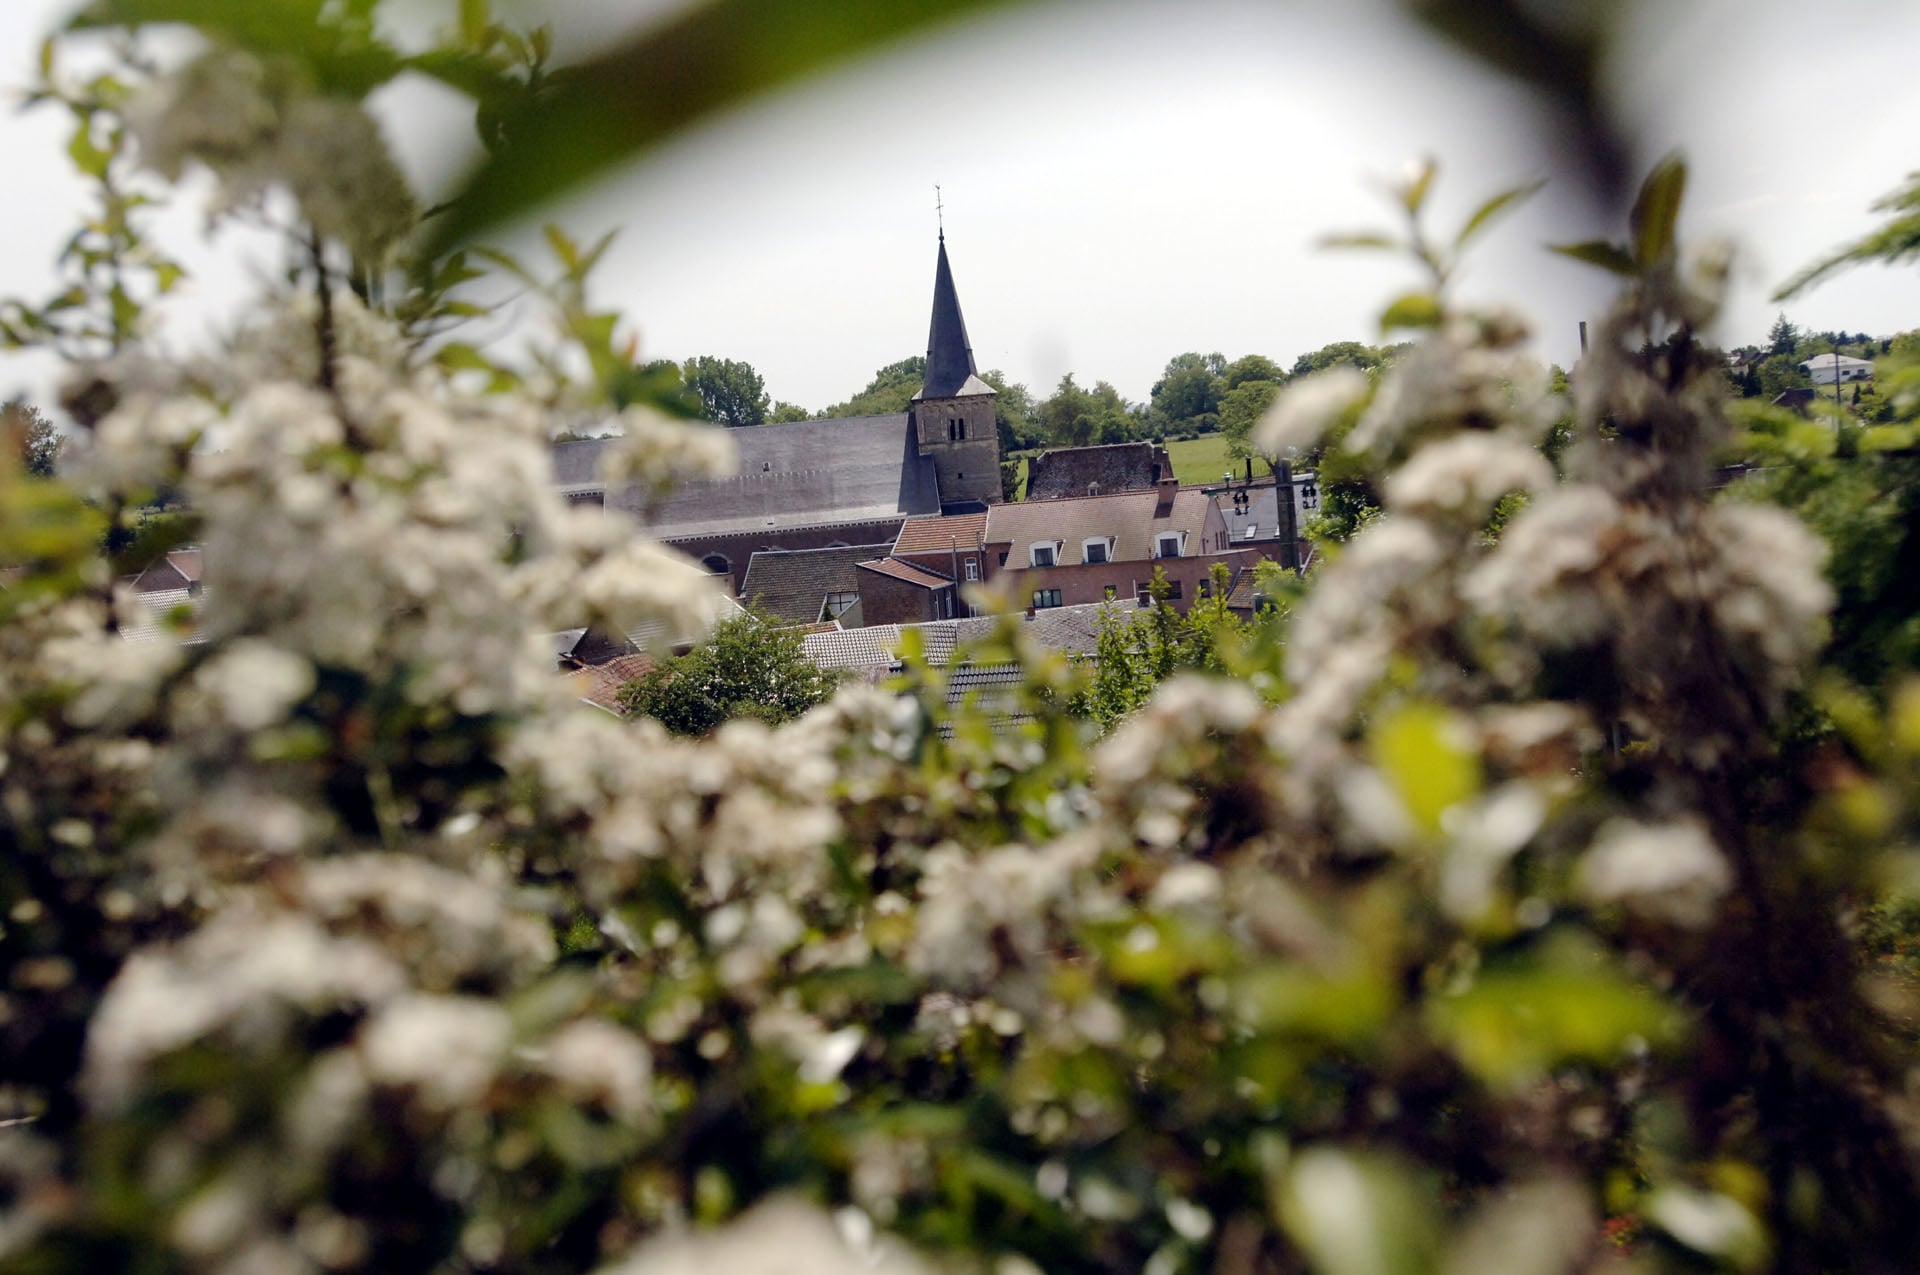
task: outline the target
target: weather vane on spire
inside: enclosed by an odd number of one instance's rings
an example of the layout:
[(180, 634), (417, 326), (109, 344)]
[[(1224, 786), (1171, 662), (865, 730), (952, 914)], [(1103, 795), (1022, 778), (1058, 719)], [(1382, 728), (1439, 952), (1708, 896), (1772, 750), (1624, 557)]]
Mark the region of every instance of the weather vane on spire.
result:
[(940, 185), (935, 182), (934, 187), (936, 194), (936, 213), (940, 239), (944, 241), (943, 205)]

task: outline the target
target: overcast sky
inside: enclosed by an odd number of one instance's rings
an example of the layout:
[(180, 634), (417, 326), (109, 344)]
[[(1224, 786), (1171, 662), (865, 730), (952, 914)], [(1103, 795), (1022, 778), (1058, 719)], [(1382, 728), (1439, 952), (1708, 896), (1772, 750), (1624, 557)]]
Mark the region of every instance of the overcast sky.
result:
[[(944, 191), (948, 245), (977, 360), (1047, 394), (1065, 371), (1143, 399), (1169, 357), (1186, 350), (1265, 354), (1282, 362), (1336, 339), (1378, 340), (1372, 316), (1413, 275), (1399, 264), (1313, 248), (1322, 232), (1390, 223), (1376, 185), (1425, 153), (1444, 167), (1436, 198), (1443, 226), (1493, 191), (1552, 171), (1523, 95), (1407, 26), (1383, 3), (1064, 0), (937, 34), (703, 126), (647, 163), (546, 214), (585, 237), (619, 226), (597, 298), (630, 316), (650, 357), (716, 354), (752, 362), (774, 396), (814, 409), (859, 390), (878, 366), (924, 350), (935, 252), (934, 183)], [(1837, 0), (1819, 7), (1757, 0), (1640, 4), (1618, 83), (1650, 153), (1677, 146), (1693, 166), (1682, 235), (1733, 234), (1744, 252), (1721, 341), (1761, 341), (1776, 311), (1767, 293), (1792, 270), (1874, 224), (1868, 206), (1920, 163), (1920, 105), (1911, 62), (1920, 42), (1920, 6), (1903, 0)], [(1569, 364), (1577, 351), (1576, 324), (1604, 304), (1604, 280), (1539, 245), (1619, 230), (1590, 224), (1574, 192), (1552, 187), (1483, 242), (1462, 285), (1470, 296), (1508, 299), (1536, 321), (1542, 357)], [(84, 205), (65, 169), (63, 120), (39, 112), (0, 118), (0, 145), (13, 192), (1, 211), (0, 295), (44, 296), (53, 286), (49, 263)], [(189, 345), (280, 262), (277, 248), (240, 236), (204, 249), (190, 208), (166, 222), (197, 278), (173, 306), (173, 342)], [(1868, 269), (1845, 275), (1785, 307), (1795, 323), (1887, 334), (1920, 325), (1915, 273)], [(458, 102), (436, 89), (401, 84), (378, 103), (398, 151), (423, 186), (447, 181), (458, 157)], [(13, 89), (28, 82), (39, 38), (74, 0), (0, 0), (0, 80)], [(615, 12), (660, 6), (559, 0), (533, 5), (587, 46)], [(0, 391), (43, 394), (53, 371), (43, 361), (0, 354)]]

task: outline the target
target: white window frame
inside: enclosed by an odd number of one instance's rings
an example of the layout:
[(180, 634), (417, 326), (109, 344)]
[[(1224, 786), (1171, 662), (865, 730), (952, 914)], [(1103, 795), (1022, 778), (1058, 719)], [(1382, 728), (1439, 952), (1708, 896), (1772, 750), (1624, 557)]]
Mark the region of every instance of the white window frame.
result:
[(969, 582), (979, 581), (980, 576), (980, 568), (978, 560), (972, 556), (964, 560), (963, 569), (964, 579)]
[[(1154, 541), (1154, 559), (1184, 557), (1184, 545), (1186, 533), (1182, 531), (1156, 533)], [(1172, 552), (1167, 551), (1170, 541), (1172, 546)]]
[[(1037, 568), (1059, 566), (1062, 544), (1058, 541), (1046, 541), (1044, 542), (1033, 542), (1029, 547), (1029, 566)], [(1043, 551), (1048, 561), (1042, 562), (1038, 559)]]
[[(1083, 563), (1099, 565), (1113, 562), (1114, 538), (1109, 536), (1098, 536), (1085, 539), (1082, 544), (1082, 557)], [(1092, 556), (1090, 551), (1097, 548), (1102, 555), (1097, 561)]]

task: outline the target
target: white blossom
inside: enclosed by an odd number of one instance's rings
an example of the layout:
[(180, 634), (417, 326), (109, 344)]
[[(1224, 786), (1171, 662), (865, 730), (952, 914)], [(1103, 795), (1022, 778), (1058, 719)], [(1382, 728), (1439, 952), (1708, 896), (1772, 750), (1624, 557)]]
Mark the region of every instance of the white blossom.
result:
[(1287, 454), (1290, 450), (1304, 452), (1318, 445), (1328, 430), (1347, 412), (1364, 400), (1371, 386), (1365, 373), (1349, 365), (1343, 364), (1311, 373), (1285, 386), (1252, 430), (1252, 442), (1257, 449), (1271, 455)]

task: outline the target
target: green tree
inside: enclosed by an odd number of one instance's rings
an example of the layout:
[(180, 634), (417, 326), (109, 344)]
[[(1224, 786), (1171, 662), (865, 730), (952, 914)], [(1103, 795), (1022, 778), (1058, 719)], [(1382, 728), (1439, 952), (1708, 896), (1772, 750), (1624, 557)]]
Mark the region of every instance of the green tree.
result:
[(760, 375), (747, 362), (702, 355), (689, 359), (680, 367), (686, 388), (699, 399), (704, 417), (732, 428), (756, 426), (766, 422), (770, 400)]
[(1228, 391), (1222, 398), (1219, 413), (1219, 431), (1228, 441), (1228, 454), (1238, 460), (1256, 455), (1250, 443), (1251, 430), (1279, 394), (1281, 386), (1276, 380), (1249, 380)]
[(1033, 419), (1047, 443), (1062, 447), (1078, 447), (1131, 441), (1137, 434), (1138, 417), (1110, 382), (1100, 381), (1091, 389), (1082, 388), (1070, 373), (1063, 376), (1054, 393), (1035, 410)]
[(1402, 347), (1376, 347), (1353, 341), (1341, 341), (1325, 345), (1314, 351), (1299, 356), (1290, 370), (1290, 375), (1296, 377), (1341, 364), (1351, 365), (1365, 371), (1371, 371), (1385, 365)]
[(1257, 381), (1285, 382), (1288, 374), (1273, 360), (1259, 354), (1248, 354), (1225, 366), (1222, 376), (1225, 388), (1229, 391), (1248, 382)]
[(752, 611), (721, 622), (706, 639), (685, 654), (667, 660), (621, 689), (619, 702), (626, 711), (658, 720), (676, 735), (704, 736), (729, 719), (750, 718), (772, 725), (791, 720), (828, 698), (838, 681), (805, 655), (800, 632)]
[(27, 473), (48, 478), (55, 476), (65, 440), (56, 427), (34, 405), (16, 398), (0, 406), (0, 431), (17, 449)]
[(864, 389), (844, 402), (832, 405), (822, 410), (820, 417), (829, 419), (855, 416), (889, 414), (907, 411), (925, 381), (925, 358), (919, 354), (895, 362), (879, 369)]
[(1072, 373), (1066, 373), (1061, 379), (1053, 394), (1039, 405), (1035, 417), (1047, 442), (1059, 447), (1078, 447), (1091, 445), (1099, 428), (1092, 395), (1076, 383)]
[(1225, 387), (1226, 360), (1220, 353), (1201, 354), (1189, 351), (1171, 359), (1150, 392), (1149, 408), (1154, 424), (1162, 429), (1207, 432), (1216, 428), (1220, 399)]
[(1769, 331), (1767, 339), (1769, 352), (1774, 355), (1790, 357), (1796, 354), (1801, 335), (1798, 329), (1790, 322), (1782, 311)]
[(1810, 387), (1812, 383), (1808, 374), (1801, 368), (1796, 356), (1792, 353), (1771, 355), (1756, 367), (1760, 397), (1770, 400), (1786, 389)]
[(772, 404), (768, 417), (768, 423), (788, 423), (811, 419), (812, 414), (799, 405), (785, 401), (777, 401)]
[(998, 368), (981, 373), (981, 379), (997, 390), (994, 402), (997, 434), (1003, 454), (1038, 446), (1042, 439), (1035, 421), (1036, 405), (1031, 393), (1024, 384), (1012, 381)]

